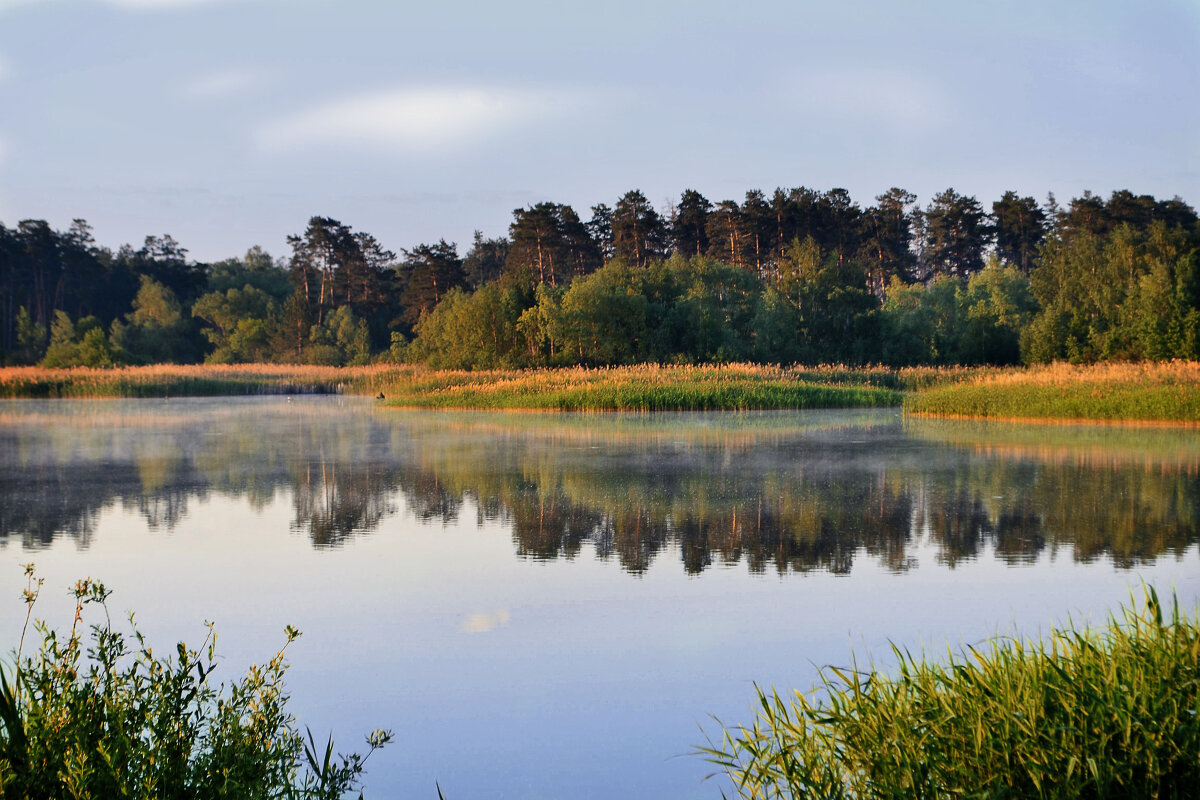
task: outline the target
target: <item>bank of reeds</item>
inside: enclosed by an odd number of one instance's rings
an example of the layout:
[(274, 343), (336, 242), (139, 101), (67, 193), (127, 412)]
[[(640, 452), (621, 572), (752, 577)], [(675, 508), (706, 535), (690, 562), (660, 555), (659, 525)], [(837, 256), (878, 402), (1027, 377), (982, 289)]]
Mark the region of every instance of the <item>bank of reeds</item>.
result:
[[(451, 407), (450, 391), (459, 386), (487, 387), (502, 383), (511, 389), (516, 382), (522, 385), (514, 408), (557, 408), (563, 387), (579, 389), (586, 395), (619, 381), (626, 389), (620, 397), (607, 398), (617, 404), (627, 399), (639, 408), (654, 405), (662, 387), (677, 383), (682, 404), (664, 406), (678, 410), (697, 408), (781, 408), (808, 407), (809, 402), (831, 402), (831, 398), (793, 387), (781, 393), (778, 389), (787, 384), (875, 388), (904, 391), (939, 385), (982, 373), (978, 368), (917, 367), (898, 369), (876, 366), (823, 365), (785, 368), (744, 364), (717, 366), (644, 365), (603, 369), (574, 368), (461, 372), (432, 370), (417, 366), (330, 367), (263, 364), (225, 365), (163, 365), (135, 367), (50, 369), (34, 367), (0, 368), (0, 398), (145, 397), (345, 393), (374, 395), (382, 389), (390, 396), (409, 398), (414, 407)], [(482, 407), (497, 408), (505, 392), (489, 389), (479, 395)], [(635, 385), (656, 388), (649, 396), (634, 399), (630, 393)], [(532, 405), (527, 395), (547, 392), (545, 405)], [(582, 401), (575, 396), (562, 401), (569, 407), (579, 406)], [(466, 389), (461, 391), (461, 404), (474, 399)], [(714, 392), (718, 379), (729, 382), (720, 392)], [(776, 384), (764, 395), (763, 385)]]
[(1160, 363), (1102, 364), (1087, 366), (1056, 364), (1028, 369), (988, 372), (956, 382), (937, 386), (908, 395), (903, 403), (906, 413), (932, 416), (1059, 420), (1168, 422), (1200, 424), (1200, 362), (1173, 361)]
[(83, 398), (106, 397), (137, 398), (273, 394), (373, 393), (384, 376), (395, 369), (381, 366), (348, 368), (262, 364), (230, 365), (177, 365), (163, 364), (109, 369), (95, 368), (50, 369), (34, 367), (13, 367), (0, 369), (0, 398)]
[(760, 711), (752, 727), (727, 730), (722, 741), (700, 751), (729, 775), (742, 798), (1047, 798), (1191, 798), (1200, 786), (1200, 617), (1180, 611), (1177, 600), (1166, 618), (1155, 591), (1149, 588), (1142, 608), (1126, 607), (1098, 631), (1070, 624), (1035, 642), (999, 639), (979, 648), (971, 647), (944, 663), (932, 663), (896, 649), (897, 667), (889, 672), (826, 668), (816, 691), (787, 698), (759, 690)]
[(325, 367), (286, 365), (159, 365), (110, 369), (48, 369), (25, 367), (0, 369), (0, 398), (168, 397), (273, 394), (385, 394), (390, 405), (419, 408), (528, 409), (590, 411), (740, 410), (886, 406), (903, 404), (909, 414), (990, 418), (1135, 421), (1200, 423), (1200, 361), (1154, 364), (1055, 365), (1031, 368), (917, 367), (900, 369), (835, 365), (783, 367), (764, 365), (643, 365), (594, 369), (580, 367), (524, 370), (438, 371), (416, 366)]
[(409, 371), (384, 389), (388, 405), (410, 408), (511, 409), (574, 411), (678, 411), (877, 407), (900, 405), (900, 392), (870, 384), (868, 372), (836, 371), (840, 368), (794, 369), (751, 365), (693, 366), (642, 365), (599, 369), (575, 368), (514, 371), (448, 372)]

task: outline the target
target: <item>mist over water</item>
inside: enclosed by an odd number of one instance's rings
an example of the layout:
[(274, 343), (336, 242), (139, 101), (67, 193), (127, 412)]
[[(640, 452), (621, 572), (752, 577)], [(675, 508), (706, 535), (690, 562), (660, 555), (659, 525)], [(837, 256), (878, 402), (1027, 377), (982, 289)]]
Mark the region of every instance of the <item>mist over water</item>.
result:
[(1068, 616), (1099, 620), (1144, 579), (1192, 604), (1200, 594), (1200, 434), (1187, 430), (1028, 426), (903, 419), (896, 411), (566, 415), (389, 411), (357, 398), (221, 399), (156, 401), (13, 401), (0, 406), (0, 580), (12, 593), (0, 606), (0, 637), (12, 644), (21, 619), (19, 564), (34, 560), (52, 590), (40, 612), (54, 623), (70, 582), (90, 574), (116, 590), (114, 608), (131, 608), (159, 647), (195, 636), (203, 619), (215, 619), (231, 672), (272, 654), (289, 622), (306, 632), (291, 656), (294, 711), (317, 732), (332, 728), (345, 751), (372, 727), (395, 727), (399, 742), (373, 757), (367, 777), (368, 796), (434, 796), (433, 780), (458, 797), (717, 797), (720, 784), (699, 782), (709, 767), (688, 752), (714, 729), (709, 713), (729, 723), (749, 721), (753, 682), (808, 689), (819, 665), (888, 656), (888, 642), (935, 651), (1015, 629), (1031, 635)]

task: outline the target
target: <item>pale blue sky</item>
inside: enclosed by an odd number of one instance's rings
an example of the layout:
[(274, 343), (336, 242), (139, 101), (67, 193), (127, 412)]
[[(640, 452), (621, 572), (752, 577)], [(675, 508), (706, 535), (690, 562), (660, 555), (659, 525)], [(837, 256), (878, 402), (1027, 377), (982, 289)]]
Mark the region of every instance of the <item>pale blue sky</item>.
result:
[(473, 229), (503, 235), (514, 207), (545, 200), (570, 203), (586, 218), (590, 206), (639, 187), (658, 207), (692, 187), (715, 201), (777, 186), (846, 187), (862, 206), (892, 185), (917, 193), (922, 203), (949, 185), (990, 205), (1005, 189), (1064, 201), (1089, 189), (1105, 195), (1119, 187), (1200, 204), (1200, 0), (981, 2), (648, 2), (392, 2), (292, 0), (0, 0), (0, 222), (39, 217), (62, 229), (75, 217), (87, 218), (103, 244), (139, 243), (146, 234), (170, 233), (203, 261), (241, 254), (253, 243), (285, 256), (285, 239), (315, 214), (333, 216), (397, 249), (444, 237), (467, 247)]

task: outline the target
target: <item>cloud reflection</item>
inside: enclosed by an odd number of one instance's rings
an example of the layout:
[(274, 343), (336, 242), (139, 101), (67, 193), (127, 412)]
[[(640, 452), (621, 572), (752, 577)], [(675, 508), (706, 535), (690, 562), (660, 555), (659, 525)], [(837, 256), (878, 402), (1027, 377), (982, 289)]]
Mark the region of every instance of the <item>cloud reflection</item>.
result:
[(490, 613), (478, 613), (472, 614), (460, 624), (459, 631), (465, 633), (485, 633), (507, 624), (511, 618), (510, 612), (505, 609)]

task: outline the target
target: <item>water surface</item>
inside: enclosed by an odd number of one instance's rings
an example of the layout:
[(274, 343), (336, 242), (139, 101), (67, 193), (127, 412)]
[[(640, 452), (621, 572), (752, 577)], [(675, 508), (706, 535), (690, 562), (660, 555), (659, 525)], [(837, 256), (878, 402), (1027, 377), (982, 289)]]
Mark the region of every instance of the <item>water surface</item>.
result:
[(1032, 635), (1067, 617), (1100, 620), (1145, 579), (1193, 604), (1200, 595), (1200, 435), (1190, 431), (903, 420), (895, 411), (716, 414), (560, 415), (389, 411), (357, 398), (147, 400), (18, 402), (0, 404), (0, 587), (0, 641), (10, 648), (20, 624), (20, 564), (33, 560), (48, 583), (40, 615), (68, 625), (67, 585), (88, 574), (110, 585), (115, 609), (133, 609), (152, 641), (200, 640), (206, 618), (216, 621), (229, 676), (274, 653), (289, 622), (306, 632), (291, 652), (293, 711), (316, 731), (331, 729), (345, 750), (375, 726), (395, 728), (399, 742), (371, 759), (368, 795), (431, 797), (435, 778), (451, 797), (719, 797), (719, 783), (701, 781), (709, 767), (688, 752), (717, 729), (708, 716), (747, 722), (755, 683), (808, 688), (819, 665), (888, 657), (888, 643), (940, 649), (1018, 628)]

